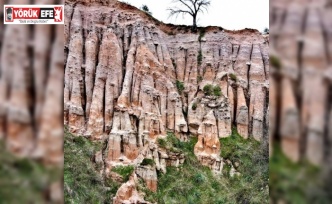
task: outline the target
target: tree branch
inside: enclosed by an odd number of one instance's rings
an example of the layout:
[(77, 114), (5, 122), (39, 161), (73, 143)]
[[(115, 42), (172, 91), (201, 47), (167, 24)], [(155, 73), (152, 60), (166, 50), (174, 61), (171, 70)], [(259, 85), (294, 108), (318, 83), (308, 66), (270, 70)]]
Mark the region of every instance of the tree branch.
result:
[(174, 0), (174, 2), (179, 1), (183, 4), (188, 8), (190, 8), (188, 9), (192, 12), (190, 13), (194, 13), (194, 12), (190, 6), (186, 3), (185, 4), (184, 0)]
[(176, 8), (174, 9), (170, 8), (168, 9), (170, 12), (169, 18), (170, 17), (174, 15), (176, 15), (176, 19), (178, 16), (178, 15), (182, 13), (184, 16), (184, 14), (188, 14), (192, 16), (194, 15), (190, 12), (185, 10), (183, 10)]
[(210, 1), (204, 0), (202, 0), (202, 1), (198, 3), (198, 9), (197, 10), (202, 12), (203, 14), (204, 12), (203, 10), (204, 8), (207, 12), (207, 7), (210, 6)]

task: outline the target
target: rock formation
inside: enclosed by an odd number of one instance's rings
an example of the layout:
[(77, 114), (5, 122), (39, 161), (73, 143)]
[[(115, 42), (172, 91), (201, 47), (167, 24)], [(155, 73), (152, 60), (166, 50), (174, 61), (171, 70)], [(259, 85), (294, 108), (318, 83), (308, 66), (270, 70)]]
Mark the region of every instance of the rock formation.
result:
[[(255, 30), (247, 29), (239, 31), (230, 31), (215, 27), (201, 28), (201, 34), (191, 32), (189, 27), (167, 25), (160, 23), (133, 7), (116, 1), (68, 1), (65, 6), (65, 49), (66, 53), (64, 99), (64, 120), (71, 132), (84, 135), (92, 140), (106, 140), (108, 144), (103, 157), (106, 175), (113, 166), (120, 164), (136, 166), (134, 177), (142, 178), (153, 192), (157, 189), (156, 171), (165, 172), (168, 165), (178, 166), (185, 160), (183, 155), (163, 149), (157, 145), (157, 139), (164, 138), (167, 131), (171, 131), (182, 141), (188, 140), (190, 134), (199, 137), (194, 152), (202, 164), (210, 167), (216, 174), (221, 172), (223, 163), (220, 153), (220, 145), (219, 138), (228, 137), (232, 132), (232, 127), (236, 127), (244, 138), (252, 137), (258, 140), (266, 140), (268, 97), (268, 39)], [(136, 196), (136, 190), (123, 190), (136, 188), (132, 177), (129, 182), (120, 188), (115, 201), (122, 202), (124, 192), (131, 192), (124, 197), (128, 200)], [(144, 158), (153, 159), (155, 167), (144, 167), (140, 165)], [(206, 87), (213, 87), (207, 93)]]
[(331, 53), (332, 48), (331, 27), (330, 17), (331, 17), (330, 7), (326, 7), (327, 1), (315, 1), (302, 0), (298, 1), (273, 1), (270, 7), (271, 19), (271, 41), (270, 52), (273, 57), (271, 69), (270, 113), (273, 113), (270, 122), (270, 141), (274, 141), (274, 137), (280, 138), (282, 150), (288, 157), (294, 161), (305, 159), (316, 165), (321, 165), (330, 161), (332, 155), (330, 150), (331, 139), (330, 135), (331, 129), (331, 125), (329, 125), (331, 108), (331, 79), (329, 73), (331, 73)]
[[(5, 144), (6, 149), (20, 158), (25, 158), (30, 160), (34, 159), (34, 162), (51, 166), (51, 168), (62, 168), (64, 160), (63, 155), (63, 115), (62, 117), (63, 105), (62, 101), (63, 95), (63, 71), (64, 61), (63, 48), (64, 40), (63, 36), (64, 30), (63, 26), (59, 25), (4, 25), (3, 22), (0, 26), (0, 96), (0, 142)], [(63, 203), (62, 177), (56, 177), (51, 181), (43, 178), (42, 185), (49, 185), (40, 194), (35, 196), (42, 197), (46, 202)], [(46, 1), (38, 0), (30, 1), (16, 0), (10, 0), (5, 4), (44, 4)], [(60, 0), (59, 1), (49, 0), (48, 4), (63, 4), (64, 2)], [(0, 14), (5, 16), (3, 5), (0, 9)], [(17, 185), (17, 181), (13, 181), (13, 185)], [(22, 194), (27, 192), (16, 192)], [(1, 1), (2, 5), (6, 2)], [(5, 184), (9, 186), (12, 184)]]
[(118, 190), (116, 195), (113, 199), (113, 203), (116, 204), (122, 204), (126, 203), (131, 204), (149, 204), (150, 202), (145, 201), (137, 190), (137, 187), (138, 179), (135, 173), (130, 177), (130, 178), (128, 182), (124, 183)]

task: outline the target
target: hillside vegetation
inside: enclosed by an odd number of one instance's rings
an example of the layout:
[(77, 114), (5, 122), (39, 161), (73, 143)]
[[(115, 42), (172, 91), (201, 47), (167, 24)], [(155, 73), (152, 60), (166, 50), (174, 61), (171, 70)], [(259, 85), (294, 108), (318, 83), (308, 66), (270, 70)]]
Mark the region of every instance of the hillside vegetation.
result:
[[(230, 165), (225, 164), (221, 175), (214, 175), (210, 169), (201, 165), (194, 154), (194, 146), (197, 142), (197, 137), (191, 137), (189, 142), (182, 142), (176, 138), (173, 133), (168, 133), (168, 137), (164, 140), (157, 141), (160, 146), (164, 146), (175, 151), (182, 151), (185, 155), (185, 163), (178, 168), (168, 166), (166, 175), (158, 171), (158, 191), (154, 193), (148, 190), (142, 181), (138, 189), (146, 193), (145, 199), (150, 202), (167, 203), (177, 203), (181, 204), (186, 203), (204, 204), (233, 203), (268, 203), (269, 194), (268, 189), (268, 156), (267, 147), (263, 148), (262, 144), (252, 139), (243, 139), (234, 128), (232, 135), (227, 138), (219, 139), (222, 145), (221, 154), (225, 161), (228, 160), (239, 165), (237, 169), (242, 175), (232, 177), (229, 175)], [(110, 198), (114, 196), (120, 184), (113, 181), (106, 182), (97, 171), (98, 168), (94, 165), (91, 159), (96, 151), (102, 147), (102, 144), (97, 143), (93, 143), (82, 137), (76, 137), (65, 131), (65, 194), (66, 202), (71, 203), (99, 203), (110, 202)], [(133, 171), (132, 167), (115, 170), (128, 177), (128, 172)]]

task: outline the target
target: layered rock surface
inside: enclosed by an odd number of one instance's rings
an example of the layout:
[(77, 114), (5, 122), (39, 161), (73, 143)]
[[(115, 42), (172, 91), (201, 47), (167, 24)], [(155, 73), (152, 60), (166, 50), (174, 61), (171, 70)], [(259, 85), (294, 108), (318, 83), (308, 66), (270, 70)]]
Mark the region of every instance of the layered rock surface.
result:
[(271, 36), (273, 44), (270, 46), (271, 54), (274, 58), (271, 71), (271, 93), (270, 97), (271, 105), (270, 136), (272, 141), (276, 138), (280, 138), (282, 151), (291, 159), (296, 162), (302, 159), (305, 159), (316, 165), (330, 164), (332, 154), (330, 150), (331, 138), (331, 92), (331, 73), (332, 68), (331, 63), (332, 37), (331, 21), (331, 8), (326, 6), (331, 5), (329, 1), (310, 1), (306, 0), (294, 1), (279, 1), (272, 2), (270, 7), (271, 19), (270, 23), (272, 32)]
[[(203, 164), (208, 166), (216, 172), (221, 172), (222, 166), (219, 138), (231, 136), (232, 127), (237, 127), (244, 138), (253, 137), (258, 140), (267, 140), (265, 135), (268, 89), (268, 40), (255, 30), (229, 31), (214, 27), (203, 28), (204, 38), (199, 37), (200, 33), (191, 33), (190, 28), (161, 24), (137, 9), (116, 1), (67, 1), (65, 7), (65, 49), (66, 53), (64, 99), (64, 120), (71, 132), (89, 137), (93, 140), (106, 140), (108, 145), (102, 157), (107, 174), (114, 165), (123, 164), (140, 164), (145, 157), (155, 161), (155, 169), (165, 172), (167, 164), (177, 166), (183, 162), (185, 156), (159, 148), (156, 139), (165, 137), (167, 131), (174, 132), (179, 139), (186, 141), (190, 135), (198, 136), (199, 140), (195, 147), (195, 154)], [(151, 190), (156, 191), (153, 170), (139, 168), (134, 172), (144, 179)], [(221, 89), (221, 95), (206, 94), (203, 89), (207, 84)]]

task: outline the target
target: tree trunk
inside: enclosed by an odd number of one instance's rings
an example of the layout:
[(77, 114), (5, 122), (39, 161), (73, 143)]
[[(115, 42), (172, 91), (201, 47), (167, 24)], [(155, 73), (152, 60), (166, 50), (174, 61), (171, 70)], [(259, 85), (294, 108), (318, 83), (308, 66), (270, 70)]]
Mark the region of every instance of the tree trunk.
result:
[(193, 18), (193, 24), (192, 29), (195, 33), (197, 30), (196, 17), (196, 15), (194, 15)]

